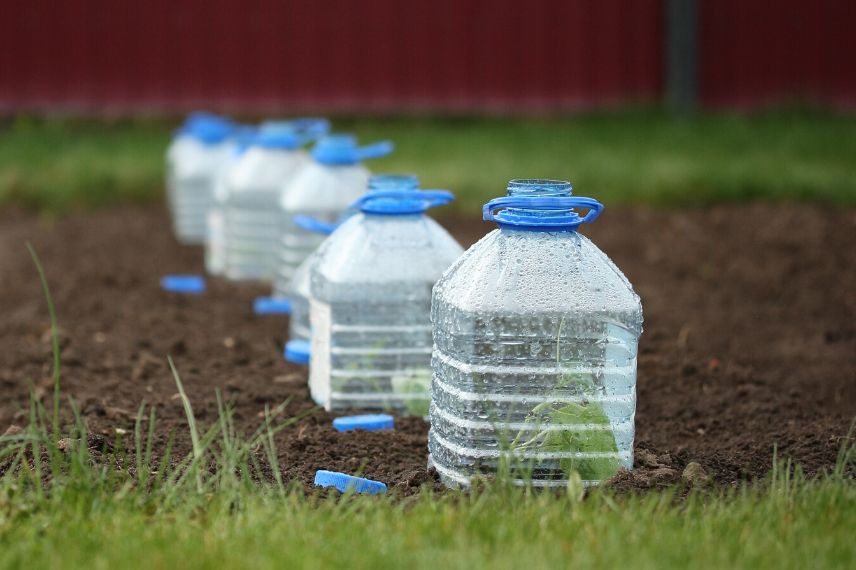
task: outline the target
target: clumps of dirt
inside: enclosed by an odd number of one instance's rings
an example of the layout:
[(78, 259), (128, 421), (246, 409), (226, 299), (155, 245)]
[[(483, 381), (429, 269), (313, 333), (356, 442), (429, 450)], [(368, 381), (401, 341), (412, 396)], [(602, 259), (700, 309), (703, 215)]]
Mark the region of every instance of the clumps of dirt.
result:
[(651, 490), (660, 490), (671, 487), (682, 486), (687, 490), (691, 488), (706, 488), (712, 480), (710, 476), (701, 464), (696, 461), (691, 461), (685, 464), (679, 459), (674, 458), (668, 453), (657, 454), (650, 449), (640, 447), (635, 450), (634, 459), (634, 468), (630, 470), (622, 470), (614, 476), (604, 482), (603, 486), (621, 493), (636, 492)]
[[(856, 211), (818, 207), (752, 205), (688, 211), (609, 209), (585, 232), (617, 262), (642, 298), (646, 321), (638, 359), (636, 469), (616, 475), (608, 484), (618, 490), (641, 491), (669, 486), (729, 486), (767, 474), (776, 448), (779, 458), (791, 458), (811, 474), (832, 468), (856, 408)], [(30, 240), (44, 262), (59, 317), (63, 392), (76, 400), (90, 435), (131, 447), (134, 422), (141, 402), (156, 410), (155, 449), (162, 452), (172, 432), (176, 458), (190, 452), (191, 444), (183, 407), (165, 357), (173, 357), (202, 429), (218, 419), (217, 391), (232, 409), (235, 428), (249, 435), (262, 423), (266, 410), (287, 401), (283, 416), (308, 415), (275, 436), (282, 479), (311, 488), (316, 468), (362, 473), (405, 495), (437, 482), (427, 470), (426, 422), (398, 417), (395, 431), (338, 433), (331, 426), (333, 415), (315, 410), (307, 390), (305, 368), (288, 365), (281, 357), (287, 334), (287, 318), (253, 316), (251, 302), (267, 288), (211, 279), (205, 295), (188, 297), (162, 292), (158, 280), (166, 273), (203, 273), (201, 250), (175, 244), (164, 212), (157, 209), (118, 209), (48, 219), (8, 209), (0, 212), (0, 428), (25, 425), (29, 416), (28, 382), (45, 401), (52, 395), (50, 324), (36, 273), (24, 244)], [(446, 226), (467, 246), (493, 227), (475, 220), (451, 220)]]
[(657, 454), (653, 451), (643, 447), (635, 449), (633, 470), (623, 470), (605, 482), (603, 486), (620, 491), (646, 490), (667, 488), (676, 484), (681, 480), (681, 467), (668, 453)]

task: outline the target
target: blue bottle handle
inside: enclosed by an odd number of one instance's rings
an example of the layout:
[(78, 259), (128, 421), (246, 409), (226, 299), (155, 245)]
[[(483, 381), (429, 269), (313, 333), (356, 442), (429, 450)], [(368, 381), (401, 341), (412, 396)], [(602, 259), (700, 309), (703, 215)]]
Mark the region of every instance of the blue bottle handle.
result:
[(319, 138), (327, 134), (330, 128), (330, 124), (328, 120), (321, 118), (314, 118), (308, 117), (306, 118), (301, 118), (290, 121), (297, 133), (297, 137), (300, 142), (299, 146), (302, 146)]
[(504, 196), (489, 201), (483, 208), (483, 220), (509, 224), (510, 221), (497, 218), (496, 211), (508, 208), (516, 208), (530, 210), (561, 211), (579, 208), (588, 209), (587, 214), (582, 218), (576, 217), (565, 222), (552, 218), (541, 218), (534, 216), (520, 215), (513, 225), (530, 225), (535, 226), (544, 225), (577, 225), (593, 222), (603, 210), (603, 205), (595, 199), (584, 197), (567, 197), (545, 196), (538, 197), (528, 196)]
[[(455, 200), (454, 194), (446, 190), (440, 190), (433, 189), (429, 190), (393, 190), (375, 191), (367, 192), (350, 207), (357, 210), (364, 211), (366, 204), (374, 200), (386, 198), (396, 199), (412, 203), (417, 202), (421, 205), (419, 211), (424, 211), (431, 208), (445, 205)], [(385, 209), (384, 213), (393, 213), (393, 210)], [(412, 211), (412, 208), (406, 208), (406, 211)], [(400, 213), (404, 213), (403, 209)]]
[(295, 215), (293, 222), (299, 227), (304, 230), (325, 235), (331, 234), (339, 224), (324, 222), (322, 221), (307, 215)]
[(356, 156), (358, 161), (362, 161), (386, 156), (393, 152), (394, 148), (394, 144), (391, 141), (385, 140), (365, 146), (356, 149)]

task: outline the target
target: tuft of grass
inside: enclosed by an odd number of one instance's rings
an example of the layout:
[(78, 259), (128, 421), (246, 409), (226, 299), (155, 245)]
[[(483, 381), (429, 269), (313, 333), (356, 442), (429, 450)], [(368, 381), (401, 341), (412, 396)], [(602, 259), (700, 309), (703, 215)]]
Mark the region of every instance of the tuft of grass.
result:
[(295, 490), (280, 492), (274, 484), (262, 483), (237, 489), (184, 487), (168, 504), (163, 500), (165, 487), (150, 492), (133, 485), (113, 484), (97, 471), (74, 470), (42, 497), (7, 476), (0, 487), (0, 567), (90, 567), (277, 568), (423, 568), (608, 568), (846, 568), (856, 561), (852, 529), (856, 521), (856, 484), (835, 474), (808, 480), (798, 468), (780, 463), (765, 485), (708, 493), (692, 492), (685, 500), (676, 501), (676, 491), (618, 498), (607, 491), (595, 491), (584, 498), (579, 492), (546, 493), (500, 485), (487, 486), (468, 494), (454, 492), (438, 496), (427, 490), (411, 500), (356, 496), (306, 496)]
[(44, 269), (38, 256), (31, 244), (28, 241), (26, 245), (38, 273), (40, 282), (47, 306), (51, 325), (51, 341), (52, 353), (53, 405), (52, 428), (55, 439), (59, 438), (59, 416), (60, 394), (61, 362), (60, 358), (59, 337), (59, 332), (54, 303), (49, 287)]
[[(655, 109), (631, 110), (545, 117), (411, 116), (361, 118), (343, 117), (333, 119), (335, 130), (355, 132), (364, 142), (388, 138), (396, 142), (396, 151), (391, 156), (367, 163), (373, 170), (415, 172), (426, 188), (449, 188), (460, 199), (444, 210), (477, 216), (484, 201), (503, 193), (510, 178), (546, 177), (572, 180), (578, 195), (592, 196), (609, 205), (639, 203), (682, 206), (751, 200), (790, 200), (856, 205), (856, 116), (813, 111), (777, 111), (748, 115), (717, 113), (674, 116)], [(15, 203), (52, 210), (160, 200), (163, 194), (164, 156), (173, 124), (151, 119), (108, 121), (63, 118), (37, 119), (18, 117), (0, 125), (0, 203)]]

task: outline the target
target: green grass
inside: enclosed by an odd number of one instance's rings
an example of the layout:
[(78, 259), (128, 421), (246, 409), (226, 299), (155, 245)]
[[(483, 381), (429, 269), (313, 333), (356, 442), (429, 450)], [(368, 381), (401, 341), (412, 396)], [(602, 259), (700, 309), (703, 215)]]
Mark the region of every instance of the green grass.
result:
[[(282, 418), (282, 407), (271, 409), (255, 434), (236, 434), (228, 407), (221, 403), (219, 418), (213, 425), (196, 424), (191, 401), (173, 367), (194, 444), (183, 458), (153, 449), (155, 412), (140, 407), (131, 450), (120, 446), (97, 459), (85, 444), (86, 430), (73, 401), (62, 396), (55, 316), (48, 288), (35, 256), (47, 300), (54, 338), (54, 394), (49, 405), (32, 398), (27, 429), (0, 439), (0, 567), (135, 568), (432, 568), (616, 568), (843, 568), (856, 566), (856, 485), (845, 468), (856, 460), (856, 451), (850, 439), (835, 469), (811, 480), (787, 463), (775, 463), (767, 481), (735, 489), (693, 491), (684, 500), (677, 489), (627, 497), (600, 490), (584, 496), (576, 484), (561, 493), (544, 493), (512, 487), (500, 481), (467, 494), (454, 492), (438, 496), (426, 490), (415, 497), (305, 496), (278, 476), (255, 480), (264, 463), (275, 466), (274, 434), (300, 418)], [(598, 180), (605, 200), (677, 203), (755, 197), (852, 202), (853, 168), (841, 148), (852, 147), (852, 120), (811, 116), (678, 119), (629, 114), (560, 120), (556, 122), (475, 120), (353, 122), (349, 126), (368, 136), (401, 136), (401, 153), (384, 167), (423, 170), (426, 183), (467, 190), (465, 203), (472, 205), (502, 190), (502, 181), (511, 176), (576, 174), (581, 191)], [(18, 121), (2, 134), (0, 164), (3, 198), (54, 209), (149, 199), (160, 181), (160, 162), (167, 129), (158, 123), (114, 124)], [(732, 175), (699, 182), (694, 193), (678, 192), (678, 180), (704, 179), (707, 167), (699, 149)], [(658, 167), (676, 187), (643, 182)], [(62, 450), (57, 439), (61, 431), (71, 443)], [(643, 170), (633, 185), (633, 169), (624, 160)], [(526, 146), (541, 141), (550, 152)]]
[[(195, 434), (193, 451), (173, 468), (166, 461), (152, 462), (150, 430), (156, 417), (139, 412), (135, 439), (136, 455), (131, 457), (120, 448), (94, 464), (85, 444), (61, 452), (50, 434), (51, 421), (43, 407), (34, 401), (29, 429), (0, 443), (0, 459), (14, 459), (20, 467), (0, 479), (0, 568), (29, 567), (97, 568), (390, 568), (598, 568), (847, 568), (856, 563), (856, 543), (851, 536), (856, 524), (856, 483), (845, 475), (845, 466), (856, 458), (852, 447), (843, 449), (837, 468), (811, 480), (787, 463), (776, 463), (767, 481), (751, 487), (713, 491), (694, 491), (682, 500), (675, 489), (638, 496), (616, 496), (607, 491), (594, 491), (586, 497), (577, 485), (559, 493), (538, 492), (496, 482), (467, 494), (458, 492), (437, 495), (426, 490), (414, 497), (306, 496), (276, 478), (258, 483), (248, 476), (258, 464), (251, 450), (260, 445), (270, 457), (273, 420), (264, 422), (256, 437), (243, 440), (231, 430), (228, 409), (221, 409), (220, 419), (208, 432), (196, 434), (190, 403), (184, 398), (190, 428)], [(85, 434), (79, 419), (71, 435), (72, 441)], [(49, 468), (55, 477), (48, 487), (39, 483)], [(115, 464), (134, 466), (135, 473), (113, 469)], [(205, 468), (212, 460), (220, 468), (213, 474)]]
[[(392, 156), (370, 163), (376, 171), (411, 171), (420, 175), (424, 186), (449, 188), (459, 194), (458, 210), (475, 214), (485, 200), (504, 193), (505, 183), (510, 178), (543, 177), (571, 179), (578, 194), (596, 197), (609, 205), (624, 203), (649, 203), (671, 205), (693, 205), (756, 199), (812, 201), (856, 205), (856, 116), (809, 111), (788, 111), (749, 115), (708, 114), (674, 117), (658, 111), (624, 111), (543, 118), (407, 117), (333, 120), (338, 130), (353, 130), (365, 141), (390, 137), (399, 147)], [(0, 131), (0, 202), (17, 202), (58, 211), (70, 207), (158, 199), (162, 196), (163, 158), (171, 127), (164, 121), (144, 120), (105, 121), (19, 118), (7, 121)]]
[[(846, 473), (856, 456), (850, 437), (834, 469), (812, 480), (788, 463), (775, 462), (767, 482), (728, 490), (693, 491), (685, 498), (678, 497), (679, 489), (622, 497), (600, 489), (585, 496), (577, 477), (563, 492), (553, 493), (517, 488), (500, 480), (467, 493), (452, 492), (438, 496), (426, 490), (414, 497), (306, 496), (276, 476), (255, 480), (263, 460), (276, 467), (273, 434), (300, 418), (279, 419), (283, 408), (269, 410), (257, 433), (246, 437), (234, 432), (230, 409), (221, 403), (218, 421), (204, 429), (195, 421), (192, 405), (170, 360), (194, 445), (186, 457), (171, 458), (168, 450), (158, 460), (152, 446), (156, 415), (140, 406), (131, 451), (119, 444), (96, 460), (88, 445), (85, 427), (72, 400), (64, 404), (74, 417), (64, 449), (59, 445), (60, 365), (56, 343), (53, 363), (56, 388), (50, 408), (32, 397), (28, 427), (22, 433), (0, 437), (0, 550), (0, 567), (129, 568), (366, 568), (370, 569), (399, 568), (593, 568), (846, 568), (856, 564), (856, 484)], [(58, 330), (50, 294), (34, 252), (48, 304), (54, 341)]]
[(7, 489), (0, 501), (0, 567), (129, 568), (412, 568), (443, 569), (506, 568), (510, 569), (569, 568), (847, 568), (856, 563), (856, 544), (852, 534), (856, 519), (856, 486), (851, 482), (826, 479), (818, 481), (786, 480), (780, 473), (766, 490), (733, 492), (719, 497), (696, 495), (675, 505), (669, 492), (619, 500), (605, 493), (596, 493), (581, 502), (576, 495), (556, 496), (495, 488), (470, 495), (422, 496), (408, 502), (353, 497), (340, 500), (307, 498), (295, 493), (282, 495), (270, 490), (209, 494), (183, 493), (179, 505), (167, 509), (133, 491), (110, 493), (81, 481), (69, 484), (43, 500)]

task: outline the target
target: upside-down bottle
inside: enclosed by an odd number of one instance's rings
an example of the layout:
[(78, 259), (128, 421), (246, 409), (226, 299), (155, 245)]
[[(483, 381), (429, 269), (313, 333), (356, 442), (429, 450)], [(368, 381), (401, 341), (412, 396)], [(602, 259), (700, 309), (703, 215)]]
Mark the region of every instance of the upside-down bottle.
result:
[[(289, 335), (290, 339), (285, 348), (285, 358), (294, 364), (308, 364), (310, 359), (310, 338), (311, 334), (309, 316), (310, 278), (312, 268), (318, 258), (318, 248), (297, 268), (293, 276), (290, 291), (282, 291), (280, 296), (287, 297), (290, 306)], [(384, 190), (413, 191), (418, 189), (419, 181), (417, 176), (409, 174), (377, 174), (370, 177), (367, 192), (375, 192)], [(359, 210), (350, 206), (341, 219), (334, 224), (326, 224), (306, 216), (297, 217), (294, 222), (304, 229), (315, 232), (323, 236), (330, 235), (335, 229)]]
[(206, 217), (214, 198), (214, 188), (218, 177), (232, 150), (235, 125), (225, 118), (206, 113), (194, 113), (177, 132), (167, 151), (166, 164), (166, 184), (168, 204), (176, 237), (181, 244), (200, 245), (204, 243), (206, 232)]
[(290, 121), (269, 122), (262, 124), (224, 180), (223, 188), (223, 203), (225, 276), (232, 280), (272, 281), (276, 267), (280, 223), (278, 208), (282, 187), (295, 177), (310, 161), (301, 146), (325, 133), (329, 126), (325, 119), (299, 119)]
[[(434, 343), (429, 461), (447, 486), (467, 486), (479, 474), (506, 474), (519, 484), (562, 487), (576, 473), (586, 485), (596, 484), (623, 467), (632, 468), (633, 452), (637, 346), (642, 324), (641, 301), (624, 275), (600, 249), (578, 231), (581, 225), (595, 221), (603, 206), (591, 198), (572, 197), (570, 183), (550, 180), (513, 180), (508, 185), (508, 196), (492, 200), (484, 206), (483, 217), (500, 225), (468, 250), (434, 286), (432, 309)], [(583, 218), (575, 210), (588, 210)]]
[(226, 243), (225, 232), (224, 212), (228, 190), (226, 183), (232, 170), (239, 162), (242, 154), (249, 146), (251, 141), (257, 134), (257, 128), (249, 125), (239, 125), (233, 137), (232, 152), (223, 166), (214, 186), (214, 198), (206, 218), (206, 232), (204, 248), (204, 260), (206, 271), (212, 275), (222, 275), (225, 270)]
[(424, 213), (430, 208), (446, 204), (454, 197), (447, 191), (385, 190), (366, 194), (357, 204), (359, 212), (344, 223), (323, 243), (311, 271), (310, 284), (310, 320), (311, 328), (310, 391), (314, 400), (329, 410), (349, 408), (392, 409), (416, 415), (426, 415), (429, 400), (431, 347), (430, 304), (432, 286), (444, 271), (462, 252), (461, 246), (438, 224)]
[(282, 188), (278, 214), (280, 221), (277, 262), (274, 290), (280, 294), (289, 292), (295, 270), (320, 244), (323, 237), (296, 224), (294, 219), (300, 216), (307, 216), (326, 224), (336, 223), (352, 203), (365, 193), (370, 173), (361, 161), (385, 156), (393, 151), (392, 142), (385, 141), (359, 148), (355, 136), (342, 134), (324, 136), (316, 143), (311, 152), (312, 161)]

